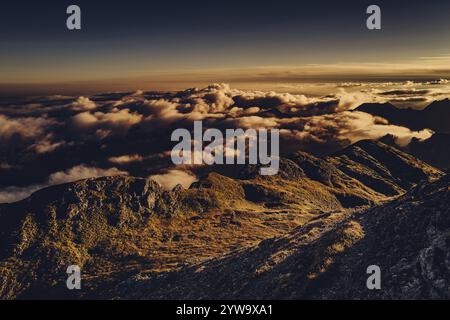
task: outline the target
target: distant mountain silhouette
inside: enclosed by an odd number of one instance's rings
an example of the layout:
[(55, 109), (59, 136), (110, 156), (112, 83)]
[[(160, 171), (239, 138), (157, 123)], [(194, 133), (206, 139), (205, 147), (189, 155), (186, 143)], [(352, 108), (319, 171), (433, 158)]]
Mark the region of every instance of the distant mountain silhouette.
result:
[(440, 133), (435, 133), (432, 137), (424, 141), (420, 141), (416, 139), (413, 139), (408, 147), (410, 153), (419, 158), (434, 166), (439, 168), (445, 170), (450, 168), (450, 134)]
[(425, 108), (421, 113), (424, 117), (424, 120), (428, 127), (440, 133), (450, 133), (450, 100), (449, 98), (439, 101), (435, 101)]
[(439, 133), (450, 133), (450, 99), (446, 99), (439, 101), (435, 101), (422, 110), (408, 109), (400, 109), (389, 103), (365, 103), (354, 110), (364, 112), (387, 119), (390, 123), (407, 127), (413, 130), (419, 130), (428, 128)]

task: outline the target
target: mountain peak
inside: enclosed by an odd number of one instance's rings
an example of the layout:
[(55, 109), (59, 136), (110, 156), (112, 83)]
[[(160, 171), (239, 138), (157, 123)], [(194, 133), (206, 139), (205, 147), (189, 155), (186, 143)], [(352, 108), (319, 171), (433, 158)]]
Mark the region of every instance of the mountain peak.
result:
[(433, 180), (442, 176), (442, 172), (435, 168), (412, 156), (395, 148), (378, 141), (366, 140), (362, 140), (334, 154), (330, 157), (330, 161), (336, 166), (348, 174), (367, 184), (376, 190), (385, 194), (397, 194), (402, 192), (401, 189), (407, 190), (421, 181)]
[(427, 106), (424, 110), (424, 111), (428, 112), (433, 109), (436, 108), (450, 108), (450, 99), (448, 98), (446, 98), (442, 100), (438, 100), (434, 101)]
[(356, 111), (360, 111), (369, 113), (376, 112), (395, 112), (399, 110), (399, 109), (392, 104), (388, 102), (384, 102), (386, 103), (364, 103), (355, 109)]

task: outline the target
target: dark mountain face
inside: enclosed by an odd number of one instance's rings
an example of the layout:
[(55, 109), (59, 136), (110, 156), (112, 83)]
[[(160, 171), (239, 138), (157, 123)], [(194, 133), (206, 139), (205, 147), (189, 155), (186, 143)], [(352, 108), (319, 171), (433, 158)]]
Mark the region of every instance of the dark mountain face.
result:
[(430, 138), (424, 141), (413, 140), (408, 147), (408, 152), (434, 166), (441, 169), (445, 170), (450, 168), (450, 134), (436, 133)]
[(435, 101), (423, 110), (424, 122), (429, 125), (430, 128), (440, 133), (450, 133), (450, 99), (446, 99), (439, 101)]
[(363, 104), (354, 110), (364, 112), (387, 119), (390, 123), (407, 127), (413, 130), (431, 129), (436, 132), (441, 133), (450, 133), (450, 99), (445, 99), (440, 101), (436, 101), (432, 103), (423, 110), (403, 109), (399, 109), (389, 103), (367, 103)]
[[(422, 110), (404, 109), (399, 109), (389, 103), (379, 104), (381, 103), (367, 103), (363, 104), (355, 110), (364, 112), (387, 119), (392, 124), (399, 125), (407, 127), (413, 130), (431, 129), (435, 132), (432, 137), (424, 141), (420, 141), (414, 138), (408, 146), (403, 148), (409, 153), (420, 159), (421, 159), (434, 166), (444, 170), (450, 168), (450, 154), (448, 150), (450, 150), (450, 99), (445, 99), (440, 101), (435, 101)], [(386, 137), (380, 140), (391, 145), (396, 145), (393, 141), (392, 137)]]
[[(312, 220), (283, 237), (263, 241), (257, 246), (214, 260), (161, 276), (153, 276), (128, 280), (119, 287), (121, 297), (141, 298), (204, 299), (300, 299), (304, 298), (323, 299), (359, 299), (363, 298), (400, 299), (450, 299), (450, 208), (448, 204), (450, 197), (450, 178), (446, 176), (438, 181), (421, 185), (396, 200), (368, 210), (350, 213), (334, 214)], [(380, 266), (382, 278), (381, 290), (368, 290), (366, 268), (372, 265)]]
[(402, 111), (390, 103), (364, 103), (355, 110), (359, 111), (364, 112), (374, 115), (377, 115), (383, 117), (393, 117), (397, 116), (398, 118), (398, 114)]
[[(194, 292), (188, 290), (194, 264), (206, 269), (198, 274), (198, 288), (205, 286), (217, 287), (224, 297), (320, 297), (321, 291), (309, 289), (308, 281), (304, 282), (304, 288), (295, 288), (280, 280), (284, 276), (289, 279), (322, 279), (320, 265), (326, 270), (334, 264), (335, 256), (366, 240), (364, 234), (376, 226), (374, 221), (363, 218), (372, 214), (365, 210), (372, 206), (383, 223), (392, 223), (383, 215), (392, 207), (378, 207), (417, 185), (438, 179), (443, 173), (415, 158), (385, 144), (363, 141), (323, 160), (300, 151), (281, 161), (279, 174), (275, 176), (258, 176), (256, 166), (244, 166), (229, 172), (209, 172), (187, 190), (178, 187), (171, 191), (164, 191), (155, 182), (139, 178), (120, 176), (85, 180), (47, 188), (20, 202), (0, 206), (0, 298), (53, 298), (172, 297), (216, 297), (212, 291)], [(77, 292), (67, 290), (65, 283), (67, 265), (79, 265), (83, 272), (83, 289)], [(442, 208), (441, 204), (426, 198), (418, 202), (424, 208)], [(417, 228), (432, 223), (417, 216)], [(176, 293), (166, 287), (172, 283), (181, 289)], [(132, 277), (136, 274), (150, 279), (141, 282)], [(395, 249), (396, 237), (386, 239)], [(414, 230), (414, 236), (424, 235), (426, 231)], [(397, 257), (395, 252), (386, 251), (387, 257)], [(161, 275), (160, 280), (154, 280), (151, 275)], [(404, 197), (406, 206), (414, 203)], [(378, 214), (377, 208), (387, 208)], [(398, 220), (392, 220), (394, 230)], [(237, 270), (243, 271), (236, 277)], [(146, 289), (149, 284), (152, 292)]]
[(426, 128), (430, 128), (427, 122), (424, 122), (424, 118), (420, 116), (421, 112), (422, 111), (410, 109), (400, 109), (389, 103), (365, 103), (354, 110), (368, 113), (372, 115), (381, 117), (389, 121), (389, 123), (402, 126), (405, 126), (413, 130), (421, 130)]

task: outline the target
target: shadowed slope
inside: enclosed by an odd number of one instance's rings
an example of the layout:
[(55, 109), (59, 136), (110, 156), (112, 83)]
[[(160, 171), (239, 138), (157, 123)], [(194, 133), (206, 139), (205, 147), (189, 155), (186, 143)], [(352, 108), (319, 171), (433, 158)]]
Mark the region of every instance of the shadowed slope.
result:
[[(418, 186), (399, 199), (363, 212), (346, 213), (330, 215), (315, 219), (282, 237), (263, 241), (257, 246), (174, 273), (130, 280), (120, 286), (121, 297), (167, 299), (249, 299), (342, 298), (349, 299), (372, 298), (408, 299), (421, 298), (433, 298), (448, 299), (450, 295), (450, 208), (448, 204), (450, 197), (450, 181), (448, 175), (438, 181)], [(368, 290), (366, 286), (366, 268), (371, 265), (379, 265), (382, 272), (382, 290)]]

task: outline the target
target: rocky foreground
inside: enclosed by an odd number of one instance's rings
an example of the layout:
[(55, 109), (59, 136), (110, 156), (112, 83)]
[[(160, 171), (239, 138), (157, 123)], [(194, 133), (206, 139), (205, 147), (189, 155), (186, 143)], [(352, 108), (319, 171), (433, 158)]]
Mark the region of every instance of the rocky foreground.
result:
[[(277, 298), (281, 299), (314, 298), (449, 298), (450, 251), (449, 180), (442, 172), (411, 156), (385, 144), (363, 141), (327, 158), (318, 158), (299, 151), (281, 161), (279, 175), (270, 177), (257, 175), (258, 168), (250, 166), (237, 167), (228, 172), (218, 169), (205, 175), (188, 189), (177, 187), (171, 191), (164, 191), (154, 182), (146, 179), (123, 176), (92, 179), (46, 188), (19, 202), (0, 206), (0, 298), (109, 298), (166, 299)], [(366, 289), (366, 267), (373, 264), (379, 265), (382, 272), (382, 290), (372, 291)], [(75, 264), (82, 268), (82, 291), (66, 289), (67, 267)]]
[[(154, 274), (144, 277), (138, 276), (124, 282), (119, 288), (120, 297), (144, 299), (450, 299), (450, 180), (447, 176), (436, 182), (418, 186), (400, 198), (364, 211), (335, 213), (319, 216), (284, 236), (263, 241), (259, 245), (193, 266), (181, 271), (162, 274)], [(381, 269), (381, 290), (368, 290), (366, 268), (371, 265), (378, 265)]]

